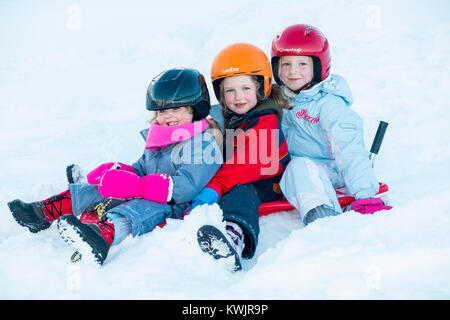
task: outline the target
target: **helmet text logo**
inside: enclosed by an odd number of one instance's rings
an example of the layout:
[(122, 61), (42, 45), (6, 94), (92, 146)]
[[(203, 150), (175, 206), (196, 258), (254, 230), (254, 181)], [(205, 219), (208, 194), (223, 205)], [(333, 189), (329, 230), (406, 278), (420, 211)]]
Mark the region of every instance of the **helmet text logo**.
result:
[(302, 52), (302, 49), (300, 48), (289, 48), (285, 49), (281, 48), (280, 47), (279, 52), (289, 52), (296, 53), (298, 54)]
[(232, 67), (224, 70), (222, 68), (222, 73), (235, 72), (239, 71), (239, 68)]

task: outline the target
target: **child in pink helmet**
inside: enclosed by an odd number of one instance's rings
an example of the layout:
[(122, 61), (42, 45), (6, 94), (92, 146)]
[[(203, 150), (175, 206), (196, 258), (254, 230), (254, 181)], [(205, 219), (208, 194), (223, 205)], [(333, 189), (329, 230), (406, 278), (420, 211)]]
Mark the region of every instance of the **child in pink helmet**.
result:
[(364, 213), (388, 209), (379, 198), (373, 199), (380, 187), (369, 159), (369, 155), (364, 144), (362, 119), (350, 107), (353, 102), (353, 96), (345, 79), (338, 75), (330, 74), (331, 64), (330, 50), (327, 38), (316, 28), (310, 25), (298, 24), (288, 27), (274, 37), (272, 44), (271, 61), (275, 81), (281, 86), (285, 97), (289, 99), (291, 108), (283, 111), (282, 129), (287, 141), (291, 160), (280, 182), (280, 186), (287, 200), (299, 211), (305, 225), (319, 218), (338, 215), (343, 212), (336, 197), (335, 188), (345, 186), (347, 193), (357, 199), (352, 204), (352, 209)]

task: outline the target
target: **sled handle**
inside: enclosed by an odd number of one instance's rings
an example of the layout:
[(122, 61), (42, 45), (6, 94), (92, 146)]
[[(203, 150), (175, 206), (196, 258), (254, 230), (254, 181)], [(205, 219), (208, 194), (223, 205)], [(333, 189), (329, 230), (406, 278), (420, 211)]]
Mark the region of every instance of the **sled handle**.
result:
[[(374, 157), (374, 155), (377, 155), (380, 149), (388, 124), (388, 123), (384, 121), (380, 121), (378, 128), (371, 147), (369, 159), (375, 158)], [(372, 167), (373, 165), (373, 160), (372, 162)]]
[(388, 124), (388, 123), (384, 121), (380, 121), (375, 137), (373, 141), (372, 146), (370, 150), (371, 153), (378, 154), (379, 150), (385, 134)]

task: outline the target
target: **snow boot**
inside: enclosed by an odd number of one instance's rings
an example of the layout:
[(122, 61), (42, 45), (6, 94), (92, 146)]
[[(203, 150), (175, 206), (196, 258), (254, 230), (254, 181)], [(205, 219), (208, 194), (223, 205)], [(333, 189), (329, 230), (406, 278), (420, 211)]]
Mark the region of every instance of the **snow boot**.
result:
[(69, 184), (83, 183), (86, 179), (85, 180), (84, 175), (82, 169), (76, 164), (72, 164), (66, 167), (66, 177)]
[(35, 233), (46, 229), (50, 227), (51, 223), (45, 220), (45, 216), (41, 206), (43, 206), (42, 202), (38, 202), (26, 203), (18, 199), (8, 202), (8, 207), (12, 213), (13, 217), (16, 221), (20, 225), (28, 228), (30, 232)]
[(114, 238), (114, 225), (110, 222), (105, 220), (101, 220), (96, 223), (82, 223), (79, 219), (72, 215), (65, 215), (59, 219), (57, 225), (59, 233), (63, 240), (73, 246), (79, 253), (82, 257), (84, 261), (93, 262), (102, 265), (106, 258), (110, 247)]
[(49, 227), (53, 221), (66, 214), (72, 214), (72, 208), (70, 192), (68, 189), (66, 191), (42, 201), (26, 203), (18, 199), (12, 201), (7, 204), (15, 220), (21, 225), (28, 228), (32, 233), (36, 233)]
[(234, 263), (231, 267), (231, 271), (237, 271), (242, 269), (240, 259), (244, 246), (244, 238), (242, 230), (237, 224), (231, 222), (227, 222), (225, 234), (215, 227), (211, 225), (205, 225), (200, 228), (197, 233), (197, 239), (201, 250), (211, 255), (216, 259), (228, 258), (232, 256), (234, 257)]

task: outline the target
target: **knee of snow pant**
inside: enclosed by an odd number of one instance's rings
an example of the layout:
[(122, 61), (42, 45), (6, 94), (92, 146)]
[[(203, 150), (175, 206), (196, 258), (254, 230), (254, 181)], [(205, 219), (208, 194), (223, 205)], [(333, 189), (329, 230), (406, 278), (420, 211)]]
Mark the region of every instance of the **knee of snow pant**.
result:
[(342, 212), (335, 190), (326, 171), (323, 167), (317, 165), (310, 159), (303, 157), (296, 157), (291, 160), (286, 169), (280, 182), (280, 187), (285, 197), (297, 210), (300, 214), (302, 221), (308, 212), (312, 209), (322, 205), (334, 211), (338, 214)]
[(72, 206), (73, 215), (80, 216), (83, 212), (91, 210), (98, 204), (105, 201), (106, 199), (98, 193), (98, 185), (91, 185), (87, 183), (81, 183), (77, 184), (69, 184), (69, 189), (71, 194)]
[(123, 215), (131, 224), (131, 232), (134, 237), (140, 235), (150, 232), (157, 226), (164, 222), (172, 213), (172, 209), (170, 205), (158, 203), (149, 200), (141, 199), (133, 199), (117, 206), (108, 211), (108, 217), (110, 213)]
[(234, 222), (239, 224), (244, 232), (244, 240), (245, 246), (241, 256), (249, 259), (253, 257), (257, 247), (259, 232), (259, 206), (261, 205), (261, 201), (256, 193), (255, 187), (251, 184), (247, 184), (243, 185), (237, 185), (221, 198), (218, 203), (222, 210), (224, 220)]

